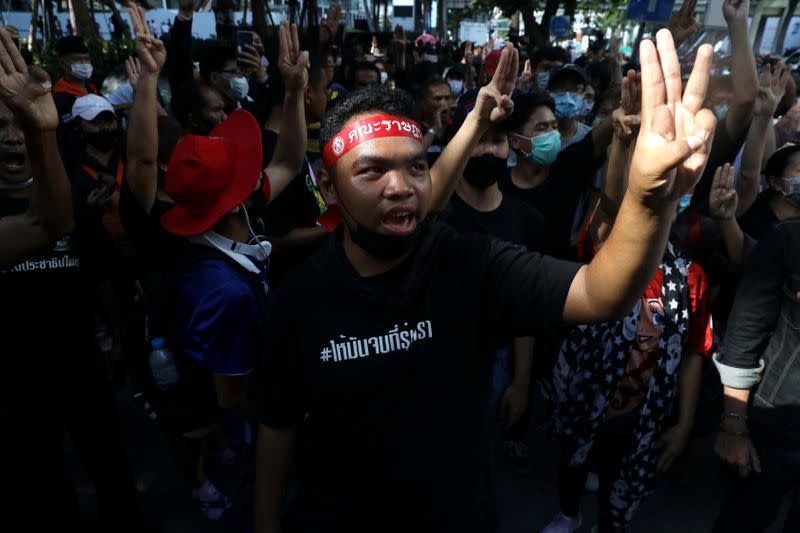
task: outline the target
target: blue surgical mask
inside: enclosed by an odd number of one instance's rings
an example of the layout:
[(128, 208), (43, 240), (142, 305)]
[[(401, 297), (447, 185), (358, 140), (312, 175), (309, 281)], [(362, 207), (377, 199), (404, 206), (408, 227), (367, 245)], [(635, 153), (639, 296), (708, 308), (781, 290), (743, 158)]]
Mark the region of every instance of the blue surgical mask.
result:
[(450, 85), (451, 91), (454, 96), (459, 96), (463, 89), (463, 84), (464, 84), (463, 80), (448, 80), (448, 84)]
[(580, 111), (579, 112), (579, 117), (584, 117), (590, 114), (594, 107), (594, 100), (584, 100)]
[(714, 113), (717, 119), (717, 120), (721, 120), (727, 115), (728, 111), (729, 108), (727, 104), (721, 104), (714, 106)]
[(784, 196), (791, 205), (797, 208), (800, 208), (800, 177), (793, 178), (783, 178), (784, 181), (788, 183), (789, 187), (788, 192), (783, 192)]
[(679, 214), (686, 210), (691, 204), (693, 194), (689, 193), (691, 194), (686, 194), (682, 196), (679, 200), (678, 207), (678, 214)]
[(538, 73), (536, 77), (536, 81), (537, 85), (540, 90), (546, 90), (549, 83), (550, 75), (550, 71), (543, 71)]
[(528, 137), (518, 134), (513, 134), (519, 137), (526, 139), (531, 143), (532, 149), (529, 154), (521, 150), (522, 154), (526, 156), (533, 164), (540, 166), (550, 166), (555, 162), (561, 149), (561, 142), (560, 133), (556, 130), (552, 130), (548, 132), (534, 137)]
[(249, 84), (246, 78), (242, 76), (229, 78), (229, 86), (225, 93), (232, 101), (238, 102), (244, 99), (249, 94)]
[(583, 100), (583, 96), (576, 93), (564, 92), (560, 92), (556, 93), (551, 93), (556, 106), (555, 114), (557, 119), (564, 120), (576, 118), (582, 106)]
[(91, 63), (75, 63), (70, 66), (70, 70), (72, 74), (78, 78), (83, 80), (87, 80), (91, 78), (93, 71), (93, 67)]

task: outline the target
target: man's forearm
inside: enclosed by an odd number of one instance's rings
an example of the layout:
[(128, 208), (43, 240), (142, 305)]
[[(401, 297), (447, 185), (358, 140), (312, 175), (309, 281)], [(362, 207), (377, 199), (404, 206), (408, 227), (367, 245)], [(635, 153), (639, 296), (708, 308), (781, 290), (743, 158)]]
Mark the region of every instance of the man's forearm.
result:
[(610, 115), (592, 129), (593, 157), (596, 160), (605, 159), (608, 147), (612, 143), (613, 131), (613, 120)]
[(29, 210), (37, 219), (51, 239), (56, 239), (71, 231), (73, 224), (72, 195), (71, 187), (58, 149), (55, 130), (34, 130), (26, 129), (25, 134), (27, 149), (31, 163), (34, 180), (33, 185), (33, 191)]
[(627, 186), (627, 172), (632, 143), (620, 140), (617, 136), (614, 136), (612, 141), (611, 148), (601, 191), (601, 207), (606, 214), (612, 219), (616, 216)]
[(738, 197), (738, 204), (736, 215), (740, 216), (749, 209), (758, 194), (761, 182), (761, 164), (765, 147), (765, 139), (767, 135), (767, 130), (771, 127), (772, 121), (770, 116), (755, 115), (752, 120), (745, 143), (740, 172), (736, 185), (736, 189)]
[(531, 381), (534, 355), (535, 345), (535, 337), (516, 337), (513, 344), (514, 350), (514, 362), (513, 385), (523, 387), (528, 387)]
[(747, 104), (752, 105), (756, 97), (758, 84), (755, 59), (749, 41), (747, 20), (731, 22), (728, 26), (731, 44), (732, 55), (731, 78), (735, 103)]
[(694, 422), (696, 409), (702, 377), (703, 361), (702, 357), (698, 353), (689, 352), (683, 359), (680, 366), (679, 402), (680, 408), (679, 420), (678, 423), (687, 427), (693, 426)]
[(302, 96), (298, 92), (287, 91), (284, 100), (282, 110), (281, 132), (272, 159), (266, 170), (267, 175), (270, 182), (270, 200), (279, 194), (301, 170), (305, 155), (307, 143), (307, 136), (305, 120), (304, 104)]
[(734, 266), (738, 267), (742, 265), (744, 261), (744, 235), (736, 219), (732, 218), (728, 219), (715, 220), (723, 238), (723, 242), (725, 246), (727, 253), (729, 259)]
[(572, 283), (563, 314), (564, 322), (579, 324), (617, 320), (628, 314), (651, 280), (662, 258), (666, 246), (673, 215), (677, 207), (676, 202), (667, 202), (655, 208), (649, 207), (629, 191), (624, 197), (611, 233), (590, 264), (581, 269)]
[(158, 109), (156, 96), (157, 76), (144, 72), (138, 82), (130, 115), (127, 137), (127, 167), (126, 179), (133, 194), (137, 201), (145, 211), (149, 212), (155, 201), (157, 193), (157, 178), (158, 132), (157, 121)]
[(255, 498), (254, 506), (255, 518), (255, 533), (280, 533), (282, 529), (282, 519), (285, 490), (294, 449), (296, 438), (297, 428), (283, 429), (270, 428), (261, 424), (259, 428), (257, 445)]
[(430, 170), (433, 192), (432, 212), (439, 212), (447, 203), (464, 171), (470, 154), (488, 128), (488, 124), (482, 124), (471, 112)]

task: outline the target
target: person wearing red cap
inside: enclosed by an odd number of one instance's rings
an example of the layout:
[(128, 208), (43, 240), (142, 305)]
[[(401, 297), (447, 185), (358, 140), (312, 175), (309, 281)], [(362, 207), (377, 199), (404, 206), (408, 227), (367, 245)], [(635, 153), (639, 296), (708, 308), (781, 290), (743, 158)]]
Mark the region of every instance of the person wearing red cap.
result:
[[(512, 46), (505, 49), (497, 67), (503, 81), (499, 88), (494, 81), (480, 92), (475, 107), (435, 165), (450, 164), (447, 187), (427, 168), (419, 126), (412, 120), (413, 103), (405, 93), (377, 88), (356, 92), (328, 113), (321, 128), (325, 168), (318, 178), (327, 203), (339, 207), (344, 222), (323, 248), (286, 278), (270, 302), (278, 312), (270, 316), (261, 390), (256, 489), (256, 530), (260, 533), (283, 531), (282, 498), (294, 448), (301, 449), (298, 471), (299, 483), (292, 532), (490, 532), (496, 525), (489, 476), (486, 408), (490, 359), (499, 338), (538, 335), (566, 323), (602, 322), (624, 316), (640, 296), (660, 261), (680, 196), (693, 187), (704, 167), (716, 122), (712, 112), (701, 108), (711, 65), (711, 45), (701, 46), (686, 91), (682, 95), (677, 54), (668, 31), (658, 32), (658, 51), (651, 40), (641, 44), (644, 86), (642, 127), (632, 161), (628, 188), (611, 235), (588, 266), (559, 261), (484, 236), (459, 234), (431, 216), (441, 209), (441, 188), (450, 192), (465, 168), (469, 154), (492, 122), (505, 121), (512, 106), (505, 104), (517, 77), (518, 57)], [(307, 305), (325, 293), (327, 305)]]
[(265, 297), (269, 289), (267, 267), (271, 245), (253, 235), (245, 205), (249, 198), (262, 184), (261, 131), (254, 117), (244, 110), (236, 110), (208, 136), (185, 135), (176, 147), (167, 170), (164, 189), (175, 205), (161, 217), (162, 225), (170, 233), (188, 240), (175, 267), (162, 314), (151, 317), (151, 337), (163, 337), (175, 357), (181, 377), (175, 392), (164, 412), (181, 445), (181, 459), (193, 484), (192, 496), (208, 519), (219, 519), (231, 504), (204, 475), (202, 454), (206, 440), (218, 434), (217, 423), (226, 428), (226, 442), (242, 440), (252, 411), (248, 401), (249, 377), (263, 348), (261, 328)]

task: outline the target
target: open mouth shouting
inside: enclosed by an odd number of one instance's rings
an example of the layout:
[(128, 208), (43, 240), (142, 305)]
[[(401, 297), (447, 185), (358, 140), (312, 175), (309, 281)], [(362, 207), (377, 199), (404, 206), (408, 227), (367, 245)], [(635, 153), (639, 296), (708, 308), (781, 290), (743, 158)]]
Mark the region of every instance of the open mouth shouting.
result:
[(409, 235), (417, 228), (417, 221), (416, 210), (410, 207), (395, 207), (388, 210), (383, 216), (381, 220), (382, 225), (390, 234), (397, 235)]

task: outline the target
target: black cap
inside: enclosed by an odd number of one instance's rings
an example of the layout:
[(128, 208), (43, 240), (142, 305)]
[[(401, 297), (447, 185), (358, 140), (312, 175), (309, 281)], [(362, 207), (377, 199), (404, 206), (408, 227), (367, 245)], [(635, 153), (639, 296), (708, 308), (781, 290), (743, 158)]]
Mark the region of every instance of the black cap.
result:
[(553, 71), (550, 75), (548, 87), (552, 86), (555, 81), (564, 78), (570, 78), (575, 80), (579, 83), (585, 85), (588, 83), (588, 77), (584, 69), (574, 64), (567, 64)]
[(87, 45), (81, 37), (77, 36), (66, 36), (59, 40), (56, 45), (56, 51), (59, 55), (76, 54), (85, 54), (89, 52)]

